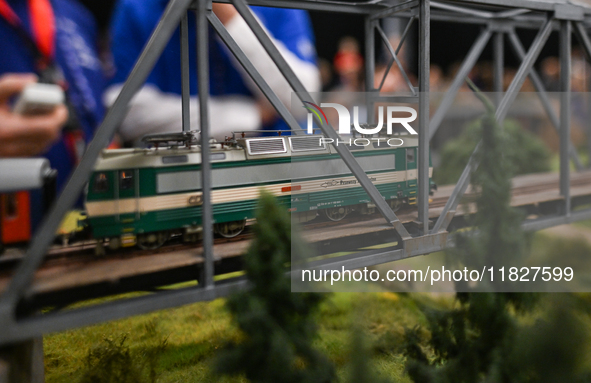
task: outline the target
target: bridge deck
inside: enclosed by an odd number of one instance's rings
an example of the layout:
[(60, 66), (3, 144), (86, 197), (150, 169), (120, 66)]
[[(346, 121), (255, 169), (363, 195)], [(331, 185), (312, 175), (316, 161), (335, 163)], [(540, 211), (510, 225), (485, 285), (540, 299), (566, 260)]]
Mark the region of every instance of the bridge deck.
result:
[[(83, 298), (103, 296), (126, 291), (147, 290), (163, 285), (197, 279), (199, 267), (203, 262), (200, 246), (174, 245), (155, 252), (134, 252), (126, 251), (101, 257), (94, 256), (92, 248), (88, 246), (73, 257), (69, 256), (46, 261), (43, 267), (37, 271), (30, 293), (31, 300), (38, 299), (40, 305), (69, 303)], [(381, 242), (393, 241), (393, 231), (378, 214), (368, 216), (356, 216), (337, 223), (329, 222), (313, 223), (304, 227), (303, 237), (316, 248), (318, 255), (359, 248)], [(513, 181), (512, 205), (523, 208), (530, 217), (553, 213), (562, 199), (558, 191), (558, 173), (544, 173), (516, 177)], [(214, 253), (217, 260), (216, 275), (241, 269), (240, 255), (244, 253), (249, 244), (250, 235), (243, 235), (242, 240), (228, 241), (214, 245)], [(575, 206), (591, 202), (591, 170), (571, 174), (571, 193)], [(436, 191), (430, 203), (430, 219), (438, 217), (451, 193), (454, 186), (443, 186)], [(416, 208), (409, 207), (398, 212), (398, 217), (405, 223), (410, 223), (417, 218)], [(10, 278), (10, 267), (0, 271), (0, 291), (4, 290)], [(473, 211), (473, 206), (460, 205), (456, 216), (459, 217), (467, 211)], [(470, 190), (465, 196), (470, 196)]]

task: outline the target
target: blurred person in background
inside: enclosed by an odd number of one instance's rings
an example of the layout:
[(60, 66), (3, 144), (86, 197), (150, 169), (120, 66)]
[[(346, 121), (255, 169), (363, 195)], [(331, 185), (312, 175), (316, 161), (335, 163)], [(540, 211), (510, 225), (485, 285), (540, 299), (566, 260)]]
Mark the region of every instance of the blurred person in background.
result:
[[(210, 28), (210, 100), (209, 104), (211, 132), (216, 139), (222, 140), (234, 131), (271, 130), (284, 130), (289, 128), (279, 117), (266, 99)], [(148, 133), (180, 132), (182, 128), (180, 38), (178, 28), (143, 87), (131, 102), (129, 112), (118, 132), (126, 142), (135, 142)], [(115, 9), (112, 24), (112, 50), (116, 71), (112, 86), (107, 90), (105, 98), (108, 105), (114, 101), (164, 10), (168, 0), (120, 0)], [(251, 7), (253, 12), (267, 30), (277, 47), (309, 92), (320, 91), (320, 80), (311, 25), (306, 11), (263, 7)], [(290, 108), (292, 90), (245, 22), (232, 5), (224, 4), (213, 4), (213, 11), (284, 104)], [(197, 81), (194, 66), (191, 72), (191, 120), (192, 130), (198, 128), (197, 91)], [(189, 32), (190, 62), (196, 63), (196, 35)], [(189, 14), (189, 31), (195, 31), (195, 17)]]
[(551, 56), (544, 59), (541, 64), (541, 73), (543, 81), (545, 86), (545, 90), (549, 92), (556, 92), (560, 91), (560, 63), (558, 58), (554, 56)]
[(573, 47), (572, 54), (572, 88), (573, 92), (586, 92), (589, 87), (589, 81), (591, 72), (589, 71), (590, 66), (586, 58), (583, 50), (579, 47)]
[(318, 64), (320, 73), (322, 89), (323, 92), (327, 92), (331, 90), (336, 84), (337, 79), (334, 75), (333, 69), (332, 65), (330, 61), (319, 57)]
[(430, 68), (430, 77), (429, 86), (430, 92), (443, 92), (446, 90), (447, 80), (440, 66), (431, 63)]
[(356, 92), (363, 91), (363, 77), (364, 59), (360, 52), (359, 42), (353, 37), (348, 36), (343, 38), (339, 41), (338, 50), (334, 58), (333, 63), (334, 67), (339, 79), (339, 85), (333, 90), (337, 91)]
[[(104, 88), (104, 79), (101, 64), (96, 53), (97, 34), (93, 17), (82, 5), (71, 0), (0, 0), (0, 49), (3, 53), (0, 59), (0, 157), (44, 156), (49, 159), (51, 166), (58, 171), (57, 180), (58, 190), (62, 187), (82, 154), (85, 144), (92, 138), (95, 128), (103, 118), (102, 95)], [(12, 102), (26, 86), (36, 82), (59, 84), (65, 91), (66, 103), (45, 114), (32, 116), (19, 115), (12, 112)]]

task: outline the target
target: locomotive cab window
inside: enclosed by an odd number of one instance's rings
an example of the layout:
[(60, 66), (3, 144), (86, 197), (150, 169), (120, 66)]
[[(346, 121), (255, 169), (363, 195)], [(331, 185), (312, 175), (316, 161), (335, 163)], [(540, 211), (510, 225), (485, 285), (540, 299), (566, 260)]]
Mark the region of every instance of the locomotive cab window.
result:
[(131, 170), (125, 170), (120, 172), (119, 183), (119, 187), (120, 191), (133, 189), (134, 185), (133, 175), (133, 171)]
[(109, 189), (109, 185), (108, 178), (106, 173), (100, 173), (96, 175), (94, 179), (93, 190), (96, 193), (104, 193), (108, 191)]
[(415, 149), (413, 148), (407, 148), (406, 151), (406, 157), (407, 163), (410, 162), (414, 162), (415, 160)]

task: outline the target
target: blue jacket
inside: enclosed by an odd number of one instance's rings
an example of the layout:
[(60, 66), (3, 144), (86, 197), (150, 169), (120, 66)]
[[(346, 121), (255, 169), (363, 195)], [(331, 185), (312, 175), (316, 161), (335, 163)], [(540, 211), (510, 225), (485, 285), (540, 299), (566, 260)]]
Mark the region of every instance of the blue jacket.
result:
[[(112, 24), (112, 49), (116, 72), (113, 83), (123, 83), (131, 71), (138, 57), (167, 5), (168, 0), (120, 0), (114, 14)], [(251, 7), (253, 11), (273, 36), (301, 59), (315, 64), (316, 58), (312, 28), (307, 12), (300, 10), (260, 7)], [(252, 95), (230, 57), (232, 55), (224, 47), (223, 42), (216, 38), (215, 33), (210, 27), (210, 94), (214, 96), (225, 95)], [(178, 27), (146, 82), (157, 86), (162, 92), (181, 94), (180, 33)], [(190, 63), (196, 63), (195, 47), (196, 43), (195, 33), (189, 33)], [(197, 95), (196, 68), (193, 64), (191, 74), (191, 95)], [(189, 31), (195, 31), (195, 14), (189, 12)], [(279, 129), (277, 125), (272, 129)]]
[[(97, 36), (94, 19), (88, 10), (74, 0), (51, 0), (56, 20), (56, 33), (55, 56), (56, 62), (63, 72), (68, 85), (68, 96), (74, 107), (86, 140), (91, 139), (95, 129), (103, 117), (102, 93), (105, 85), (102, 66), (97, 56)], [(36, 73), (34, 55), (30, 48), (26, 45), (22, 36), (4, 18), (0, 17), (0, 74), (9, 73)], [(45, 154), (54, 169), (58, 170), (58, 190), (62, 188), (72, 169), (72, 162), (63, 141), (59, 141)], [(8, 0), (9, 4), (21, 20), (27, 31), (31, 31), (29, 21), (27, 1), (21, 0)]]

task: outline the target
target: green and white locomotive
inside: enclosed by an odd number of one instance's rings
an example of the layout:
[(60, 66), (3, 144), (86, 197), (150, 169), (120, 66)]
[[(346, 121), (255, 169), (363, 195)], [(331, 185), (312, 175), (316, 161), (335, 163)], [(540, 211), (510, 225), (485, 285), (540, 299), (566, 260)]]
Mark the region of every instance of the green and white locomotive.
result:
[[(276, 196), (297, 221), (304, 222), (314, 219), (321, 213), (332, 220), (337, 221), (354, 211), (363, 214), (374, 213), (374, 205), (332, 146), (324, 143), (320, 135), (245, 138), (211, 145), (212, 181), (212, 204), (216, 232), (221, 236), (230, 237), (238, 235), (245, 227), (246, 220), (253, 218), (261, 188)], [(198, 240), (201, 229), (201, 206), (202, 200), (200, 167), (201, 159), (200, 146), (187, 143), (185, 147), (173, 146), (161, 148), (105, 150), (97, 163), (88, 186), (86, 205), (89, 225), (96, 240), (109, 240), (109, 248), (137, 245), (142, 248), (157, 248), (173, 235), (182, 235), (185, 242)], [(349, 146), (354, 155), (384, 198), (396, 209), (404, 204), (416, 204), (417, 184), (417, 137), (399, 136), (402, 146), (392, 147), (377, 139), (365, 139), (367, 146)]]

